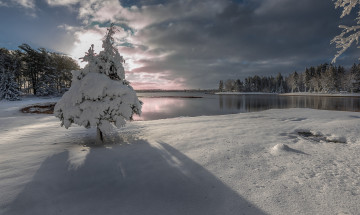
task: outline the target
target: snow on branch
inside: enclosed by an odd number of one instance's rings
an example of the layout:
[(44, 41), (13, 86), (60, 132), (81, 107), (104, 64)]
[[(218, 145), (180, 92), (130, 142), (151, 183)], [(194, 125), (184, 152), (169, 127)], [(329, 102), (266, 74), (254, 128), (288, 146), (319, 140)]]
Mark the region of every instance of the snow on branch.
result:
[(356, 7), (356, 5), (360, 3), (360, 0), (337, 0), (335, 3), (335, 8), (339, 8), (339, 7), (343, 8), (342, 14), (341, 17), (342, 18), (347, 15), (349, 15), (354, 7)]
[(332, 63), (335, 63), (337, 58), (345, 52), (354, 42), (358, 45), (360, 33), (359, 28), (360, 30), (360, 26), (347, 26), (341, 25), (338, 27), (343, 29), (343, 30), (341, 34), (333, 38), (335, 39), (331, 40), (331, 44), (336, 44), (336, 48), (340, 49), (335, 56), (332, 61)]
[[(359, 28), (360, 30), (360, 10), (358, 13), (358, 17), (356, 18), (357, 22), (357, 25), (351, 26), (340, 25), (339, 28), (343, 29), (341, 34), (337, 36), (336, 35), (332, 41), (331, 39), (331, 44), (335, 43), (338, 50), (331, 63), (335, 63), (338, 57), (342, 54), (354, 43), (358, 44), (359, 40), (360, 33)], [(350, 14), (353, 8), (355, 8), (359, 3), (360, 5), (360, 0), (336, 0), (335, 4), (335, 8), (343, 8), (342, 14), (341, 14), (340, 18), (343, 18), (345, 16)]]

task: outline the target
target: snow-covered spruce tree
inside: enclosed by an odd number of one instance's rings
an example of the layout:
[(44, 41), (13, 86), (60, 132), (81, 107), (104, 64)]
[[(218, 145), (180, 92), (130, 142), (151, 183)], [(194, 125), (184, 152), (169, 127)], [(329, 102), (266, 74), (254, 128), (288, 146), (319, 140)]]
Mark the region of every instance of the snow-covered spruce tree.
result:
[(87, 128), (93, 127), (97, 127), (97, 142), (103, 142), (103, 133), (109, 132), (114, 125), (119, 128), (125, 125), (126, 121), (132, 120), (133, 114), (141, 114), (142, 103), (138, 98), (135, 92), (128, 81), (125, 80), (125, 74), (123, 65), (124, 61), (115, 47), (114, 44), (115, 25), (110, 25), (103, 41), (103, 51), (96, 55), (92, 45), (89, 50), (83, 58), (88, 64), (81, 70), (72, 72), (73, 76), (71, 86), (68, 92), (65, 93), (55, 107), (54, 113), (62, 122), (62, 126), (69, 127), (74, 123)]
[(20, 100), (20, 93), (19, 88), (15, 80), (14, 73), (10, 71), (6, 71), (3, 67), (1, 74), (0, 81), (0, 100), (3, 99), (5, 99), (11, 101)]
[[(332, 63), (335, 63), (337, 58), (343, 53), (354, 43), (358, 44), (359, 43), (360, 31), (360, 11), (358, 11), (358, 16), (356, 19), (356, 25), (351, 26), (341, 25), (340, 24), (339, 28), (343, 29), (341, 34), (335, 37), (334, 38), (331, 42), (336, 44), (336, 48), (340, 49), (335, 56), (332, 61)], [(358, 5), (360, 5), (360, 0), (336, 0), (335, 3), (335, 8), (343, 8), (340, 18), (342, 18), (345, 16), (350, 14), (352, 10), (353, 9)]]
[(15, 100), (19, 100), (20, 98), (20, 93), (18, 85), (16, 81), (15, 82), (16, 63), (17, 63), (12, 56), (11, 53), (4, 49), (0, 49), (0, 100), (4, 99), (12, 101)]

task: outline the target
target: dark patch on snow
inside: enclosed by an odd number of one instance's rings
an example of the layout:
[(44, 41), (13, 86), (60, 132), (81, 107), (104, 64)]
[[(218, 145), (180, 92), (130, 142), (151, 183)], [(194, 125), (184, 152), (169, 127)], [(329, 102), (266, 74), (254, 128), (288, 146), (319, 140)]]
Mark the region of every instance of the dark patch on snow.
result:
[(315, 135), (309, 131), (300, 131), (302, 132), (298, 132), (298, 136), (299, 135), (303, 137), (318, 137), (318, 135)]
[(22, 112), (25, 113), (47, 114), (53, 114), (54, 112), (54, 108), (56, 104), (56, 102), (48, 102), (50, 103), (39, 104), (35, 104), (27, 106), (19, 110)]
[(360, 117), (360, 116), (356, 116), (352, 115), (349, 117), (354, 118), (355, 118), (359, 119)]
[(290, 121), (302, 121), (308, 119), (306, 118), (294, 118), (290, 119)]
[(299, 136), (300, 136), (306, 139), (317, 142), (322, 142), (320, 141), (335, 143), (341, 143), (346, 144), (346, 139), (344, 137), (334, 138), (327, 137), (321, 134), (315, 134), (310, 131), (301, 131), (297, 132)]

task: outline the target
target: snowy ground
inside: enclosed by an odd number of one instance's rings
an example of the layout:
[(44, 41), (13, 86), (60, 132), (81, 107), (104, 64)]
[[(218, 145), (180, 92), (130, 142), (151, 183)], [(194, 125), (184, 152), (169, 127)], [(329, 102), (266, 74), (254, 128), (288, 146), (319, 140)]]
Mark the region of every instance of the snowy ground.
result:
[(303, 109), (286, 109), (218, 116), (187, 117), (171, 119), (128, 123), (126, 127), (106, 137), (108, 144), (104, 147), (85, 146), (95, 140), (95, 129), (87, 129), (80, 127), (73, 127), (68, 130), (60, 127), (58, 119), (53, 116), (21, 113), (17, 110), (23, 105), (40, 102), (27, 100), (18, 102), (0, 102), (0, 214), (148, 214), (360, 214), (360, 113)]

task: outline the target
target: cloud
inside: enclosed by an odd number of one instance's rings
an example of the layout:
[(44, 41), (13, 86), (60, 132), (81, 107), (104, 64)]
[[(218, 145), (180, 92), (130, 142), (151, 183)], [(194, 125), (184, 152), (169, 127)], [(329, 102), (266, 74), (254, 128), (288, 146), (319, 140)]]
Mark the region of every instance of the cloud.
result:
[(8, 7), (9, 5), (4, 1), (2, 1), (0, 0), (0, 7)]
[(262, 75), (275, 75), (279, 72), (286, 73), (292, 72), (314, 64), (321, 63), (332, 57), (329, 41), (338, 33), (337, 24), (339, 20), (331, 2), (306, 0), (299, 2), (288, 0), (262, 0), (246, 1), (239, 3), (224, 0), (216, 1), (211, 0), (199, 1), (183, 0), (185, 1), (170, 1), (146, 5), (140, 0), (136, 4), (127, 6), (118, 1), (93, 1), (87, 4), (82, 4), (79, 15), (87, 24), (113, 22), (125, 25), (124, 31), (131, 31), (127, 34), (119, 37), (125, 46), (119, 48), (130, 64), (127, 68), (133, 73), (147, 73), (152, 75), (161, 74), (169, 80), (174, 79), (182, 79), (185, 87), (193, 88), (202, 87), (209, 88), (214, 87), (219, 79), (240, 78), (255, 74)]
[(19, 5), (23, 7), (28, 8), (34, 9), (35, 7), (35, 1), (33, 0), (10, 0), (11, 3)]
[[(114, 21), (120, 30), (116, 36), (116, 40), (120, 53), (125, 57), (129, 80), (144, 87), (158, 88), (174, 86), (178, 88), (215, 88), (220, 79), (239, 78), (243, 79), (250, 75), (275, 75), (279, 72), (287, 74), (295, 70), (302, 71), (305, 67), (322, 63), (331, 59), (336, 51), (334, 46), (330, 46), (330, 40), (339, 33), (338, 25), (342, 22), (349, 22), (353, 17), (343, 20), (339, 19), (340, 11), (335, 10), (333, 2), (326, 0), (304, 0), (300, 1), (288, 0), (246, 0), (242, 1), (222, 0), (205, 0), (201, 1), (191, 0), (90, 0), (86, 1), (76, 0), (46, 0), (47, 4), (52, 8), (66, 7), (75, 12), (80, 25), (73, 25), (65, 22), (58, 28), (67, 33), (63, 40), (72, 45), (64, 51), (77, 58), (83, 56), (91, 44), (95, 43), (95, 50), (100, 51), (101, 47), (101, 40), (108, 25)], [(347, 57), (339, 59), (339, 63), (346, 64), (353, 63), (356, 58), (355, 53), (356, 49), (347, 51)], [(34, 1), (16, 0), (25, 4), (31, 5)]]
[(131, 81), (132, 86), (139, 90), (144, 89), (177, 89), (182, 90), (186, 80), (182, 78), (174, 79), (170, 78), (165, 74), (156, 73), (154, 74), (150, 74), (146, 72), (142, 73), (134, 73), (130, 72), (126, 74), (126, 78), (133, 81)]
[(11, 0), (3, 1), (5, 0), (0, 0), (0, 9), (3, 8), (9, 8), (14, 7), (24, 9), (26, 9), (21, 12), (27, 15), (29, 17), (35, 18), (36, 16), (35, 10), (36, 10), (35, 0)]
[[(136, 72), (143, 72), (154, 73), (162, 71), (168, 71), (169, 77), (186, 79), (187, 87), (214, 87), (219, 79), (236, 78), (243, 78), (249, 75), (275, 75), (279, 72), (288, 73), (301, 69), (308, 66), (324, 62), (331, 56), (329, 41), (338, 31), (337, 27), (338, 17), (331, 2), (320, 1), (315, 3), (310, 0), (305, 0), (298, 3), (287, 0), (269, 1), (253, 1), (252, 3), (240, 4), (222, 1), (221, 7), (217, 7), (217, 10), (203, 10), (199, 8), (207, 8), (200, 4), (193, 3), (191, 8), (186, 8), (186, 4), (172, 8), (172, 4), (163, 6), (167, 8), (168, 13), (174, 14), (172, 18), (162, 16), (152, 23), (140, 28), (134, 36), (135, 40), (140, 41), (152, 50), (160, 50), (165, 53), (171, 53), (159, 60), (151, 60), (143, 61), (142, 67), (132, 70)], [(177, 16), (178, 13), (186, 14)], [(148, 13), (145, 9), (142, 13)]]
[(51, 6), (67, 6), (76, 4), (81, 2), (81, 0), (46, 0), (47, 4), (49, 4)]

